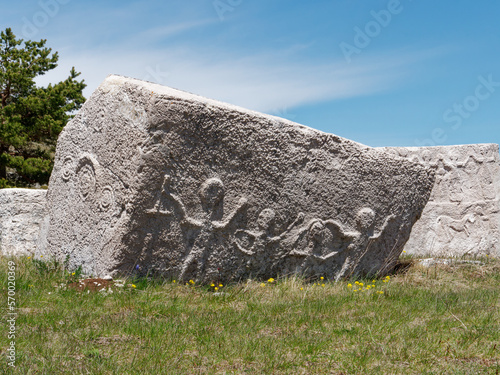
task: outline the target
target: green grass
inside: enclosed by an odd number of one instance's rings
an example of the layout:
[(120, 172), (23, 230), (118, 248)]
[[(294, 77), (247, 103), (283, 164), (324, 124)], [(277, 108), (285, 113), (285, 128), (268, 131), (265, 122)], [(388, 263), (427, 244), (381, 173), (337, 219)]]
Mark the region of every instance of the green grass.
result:
[[(366, 290), (373, 280), (363, 280), (363, 291), (352, 281), (335, 283), (324, 280), (325, 287), (298, 279), (278, 279), (274, 283), (253, 281), (221, 287), (217, 296), (211, 286), (186, 285), (155, 279), (129, 280), (112, 294), (90, 293), (55, 287), (75, 279), (59, 265), (22, 258), (17, 260), (17, 332), (16, 342), (17, 358), (15, 371), (9, 368), (5, 354), (9, 344), (6, 329), (2, 330), (0, 369), (6, 373), (31, 374), (498, 374), (500, 370), (500, 260), (485, 260), (485, 265), (469, 265), (439, 266), (428, 269), (413, 266), (407, 272), (391, 276), (387, 283), (376, 279), (374, 288)], [(2, 295), (0, 302), (3, 317), (7, 317), (7, 259), (1, 257)]]

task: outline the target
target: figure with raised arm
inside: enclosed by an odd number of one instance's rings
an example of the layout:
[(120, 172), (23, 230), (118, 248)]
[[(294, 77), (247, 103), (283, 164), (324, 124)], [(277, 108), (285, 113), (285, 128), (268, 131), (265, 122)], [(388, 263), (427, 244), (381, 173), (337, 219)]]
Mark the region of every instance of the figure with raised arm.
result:
[(173, 197), (173, 200), (177, 203), (182, 225), (187, 226), (187, 232), (191, 233), (194, 228), (198, 233), (191, 246), (188, 242), (188, 251), (181, 268), (179, 279), (183, 280), (190, 273), (200, 280), (203, 276), (205, 267), (210, 251), (218, 247), (219, 240), (218, 235), (227, 229), (234, 222), (236, 218), (247, 206), (247, 202), (246, 198), (240, 198), (237, 206), (231, 214), (224, 220), (223, 215), (224, 186), (221, 180), (217, 178), (210, 178), (203, 183), (200, 189), (199, 194), (201, 204), (204, 214), (201, 220), (189, 217), (186, 212), (186, 210), (180, 199)]
[(266, 255), (272, 258), (277, 258), (281, 240), (298, 225), (304, 220), (304, 213), (299, 213), (295, 221), (288, 226), (288, 228), (279, 235), (273, 236), (272, 230), (276, 214), (274, 210), (268, 208), (261, 211), (257, 219), (257, 230), (253, 231), (249, 230), (237, 230), (235, 234), (235, 245), (238, 250), (248, 258), (246, 262), (246, 268), (258, 275), (264, 272), (269, 268), (269, 258), (263, 259)]
[(312, 219), (306, 226), (302, 228), (298, 234), (297, 238), (304, 237), (305, 235), (306, 241), (305, 245), (301, 250), (299, 244), (299, 240), (295, 241), (294, 248), (286, 256), (305, 257), (311, 257), (321, 261), (324, 261), (338, 254), (342, 250), (342, 246), (336, 246), (333, 244), (334, 240), (342, 239), (342, 242), (349, 241), (349, 233), (344, 233), (342, 225), (336, 221), (332, 220), (328, 220), (324, 221), (320, 219)]
[(365, 207), (359, 210), (356, 216), (356, 231), (348, 234), (348, 237), (351, 238), (351, 242), (346, 251), (346, 257), (343, 266), (336, 276), (336, 280), (338, 280), (351, 276), (359, 262), (364, 255), (369, 249), (372, 244), (378, 241), (388, 226), (396, 217), (393, 215), (389, 215), (380, 229), (377, 233), (374, 233), (375, 217), (375, 212), (370, 208)]
[(167, 206), (167, 201), (171, 207), (173, 205), (185, 212), (184, 206), (181, 201), (180, 198), (170, 192), (171, 184), (171, 176), (166, 173), (162, 184), (162, 188), (158, 194), (154, 207), (146, 211), (147, 214), (152, 215), (169, 216), (173, 214), (173, 211), (169, 210)]

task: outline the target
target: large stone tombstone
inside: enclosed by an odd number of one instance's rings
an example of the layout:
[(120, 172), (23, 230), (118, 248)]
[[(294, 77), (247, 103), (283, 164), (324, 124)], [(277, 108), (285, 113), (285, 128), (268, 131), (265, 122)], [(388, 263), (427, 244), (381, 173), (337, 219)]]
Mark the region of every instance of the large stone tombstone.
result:
[(68, 256), (73, 266), (83, 265), (84, 271), (98, 275), (134, 272), (153, 272), (187, 280), (241, 279), (298, 273), (313, 277), (338, 278), (360, 273), (385, 273), (392, 267), (408, 237), (412, 226), (423, 210), (433, 185), (433, 172), (420, 164), (400, 159), (351, 141), (278, 118), (258, 113), (154, 84), (118, 76), (109, 76), (94, 93), (60, 135), (48, 196), (48, 212), (42, 233), (39, 249), (41, 253), (62, 258)]
[(482, 255), (500, 256), (500, 161), (499, 146), (495, 144), (474, 144), (471, 145), (400, 148), (383, 148), (382, 150), (407, 159), (420, 162), (435, 170), (436, 180), (430, 199), (419, 221), (414, 225), (411, 236), (405, 247), (407, 253), (422, 256), (449, 256)]

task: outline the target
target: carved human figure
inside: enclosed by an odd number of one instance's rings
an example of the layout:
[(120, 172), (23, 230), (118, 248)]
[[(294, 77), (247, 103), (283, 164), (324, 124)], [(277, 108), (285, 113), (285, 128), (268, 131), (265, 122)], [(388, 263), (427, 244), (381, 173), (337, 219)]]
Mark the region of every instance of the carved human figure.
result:
[(450, 195), (451, 181), (449, 177), (449, 172), (453, 170), (454, 166), (447, 162), (442, 154), (439, 154), (436, 161), (429, 165), (434, 168), (436, 172), (435, 173), (436, 178), (435, 185), (433, 190), (433, 194), (436, 200), (441, 202), (450, 200)]
[(494, 221), (492, 218), (491, 208), (488, 207), (488, 204), (479, 204), (470, 209), (475, 216), (475, 223), (473, 223), (472, 234), (476, 242), (474, 248), (477, 253), (489, 253), (495, 240), (490, 236), (485, 236), (484, 233), (498, 233), (498, 229), (495, 226)]
[(459, 159), (460, 158), (460, 154), (450, 150), (448, 157), (449, 163), (451, 168), (446, 177), (448, 186), (449, 196), (449, 202), (459, 203), (465, 200), (465, 193), (463, 189), (463, 184), (461, 176), (460, 171), (462, 164)]
[(409, 152), (408, 149), (404, 148), (400, 148), (399, 150), (398, 148), (398, 156), (402, 157), (403, 158), (408, 158), (409, 154), (408, 156)]
[(309, 226), (307, 234), (308, 241), (307, 246), (305, 250), (305, 253), (313, 256), (318, 257), (322, 256), (322, 252), (324, 244), (325, 236), (326, 236), (325, 229), (326, 229), (325, 224), (322, 220), (317, 219), (312, 221)]
[(180, 199), (180, 198), (170, 192), (171, 180), (171, 176), (167, 174), (164, 178), (161, 189), (157, 197), (154, 207), (145, 212), (152, 215), (160, 215), (169, 216), (173, 214), (173, 212), (167, 208), (172, 205), (172, 203), (177, 205), (179, 207), (184, 207)]
[[(297, 240), (304, 235), (306, 236), (306, 242), (303, 248), (298, 247), (300, 241), (296, 241), (293, 249), (286, 255), (297, 257), (306, 257), (315, 259), (320, 261), (324, 261), (333, 257), (341, 252), (344, 243), (350, 241), (349, 234), (344, 232), (342, 228), (342, 225), (335, 221), (331, 220), (312, 219), (305, 227), (301, 228), (297, 234)], [(341, 239), (339, 247), (338, 243), (339, 241), (335, 241)]]
[(233, 223), (239, 213), (248, 206), (246, 198), (240, 198), (237, 206), (231, 214), (225, 219), (223, 219), (224, 186), (221, 180), (217, 178), (210, 178), (203, 183), (199, 191), (199, 195), (202, 208), (204, 213), (202, 219), (197, 219), (189, 217), (183, 204), (180, 200), (174, 198), (174, 202), (177, 203), (181, 224), (187, 227), (186, 233), (188, 238), (188, 251), (181, 268), (180, 277), (181, 280), (185, 278), (187, 274), (191, 272), (197, 278), (202, 278), (206, 262), (210, 251), (216, 251), (220, 246), (220, 241), (222, 232), (227, 230), (229, 226)]
[(389, 215), (386, 219), (380, 230), (376, 233), (374, 233), (375, 220), (375, 212), (369, 208), (361, 208), (356, 215), (356, 231), (348, 233), (345, 233), (345, 237), (349, 238), (351, 241), (346, 251), (346, 257), (343, 266), (336, 276), (336, 281), (349, 276), (354, 272), (357, 265), (363, 256), (375, 242), (377, 242), (387, 228), (390, 222), (397, 218), (393, 215)]
[(249, 230), (237, 230), (235, 233), (235, 245), (238, 250), (246, 256), (246, 268), (257, 275), (263, 274), (269, 268), (269, 258), (263, 258), (268, 255), (276, 259), (279, 252), (280, 241), (286, 236), (298, 225), (303, 222), (304, 217), (304, 213), (299, 213), (295, 221), (288, 226), (288, 228), (279, 235), (274, 236), (272, 231), (276, 215), (274, 210), (268, 208), (261, 211), (256, 222), (257, 226), (257, 230), (253, 231)]
[(429, 150), (424, 150), (422, 153), (422, 162), (426, 165), (431, 167), (436, 165), (436, 164), (433, 160), (432, 155)]
[(422, 163), (422, 159), (420, 157), (418, 153), (416, 153), (412, 154), (413, 155), (407, 157), (408, 160), (416, 163)]
[(466, 189), (470, 196), (470, 201), (494, 200), (496, 197), (495, 185), (493, 176), (489, 168), (486, 158), (477, 155), (471, 154), (467, 158), (462, 164), (465, 172), (468, 176), (466, 183), (467, 184)]
[(498, 152), (496, 149), (489, 147), (487, 148), (482, 150), (480, 154), (484, 155), (484, 161), (487, 163), (497, 163), (498, 157)]
[(339, 279), (346, 276), (355, 269), (357, 264), (370, 245), (378, 240), (387, 227), (390, 221), (396, 218), (391, 214), (386, 220), (379, 232), (374, 233), (375, 213), (371, 208), (361, 208), (356, 215), (356, 231), (346, 231), (339, 222), (332, 220), (313, 219), (306, 225), (293, 232), (293, 238), (289, 246), (290, 250), (284, 253), (283, 258), (288, 256), (295, 257), (304, 258), (300, 266), (302, 269), (313, 268), (318, 264), (339, 256), (344, 256), (344, 262), (340, 271), (335, 278)]
[(470, 152), (463, 160), (459, 160), (459, 157), (452, 154), (450, 158), (458, 168), (459, 167), (466, 176), (460, 186), (463, 195), (468, 194), (466, 201), (473, 202), (488, 200), (496, 200), (497, 194), (493, 174), (490, 169), (490, 163), (495, 161), (495, 156), (489, 154), (491, 153), (486, 151), (477, 153)]
[(482, 164), (479, 177), (482, 186), (482, 190), (483, 196), (485, 200), (493, 200), (497, 199), (497, 187), (495, 184), (495, 180), (492, 172), (490, 168), (491, 164), (492, 163), (486, 162)]

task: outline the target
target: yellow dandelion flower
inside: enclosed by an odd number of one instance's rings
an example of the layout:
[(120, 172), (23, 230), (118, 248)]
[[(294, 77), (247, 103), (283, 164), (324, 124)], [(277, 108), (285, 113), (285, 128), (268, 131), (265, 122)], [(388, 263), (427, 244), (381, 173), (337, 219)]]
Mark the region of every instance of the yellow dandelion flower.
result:
[(275, 281), (274, 278), (270, 278), (268, 281), (269, 283), (273, 283)]
[(70, 275), (74, 276), (75, 274), (75, 272), (74, 272)]
[(390, 280), (390, 276), (389, 275), (385, 277), (387, 280)]
[(213, 283), (209, 286), (214, 287), (216, 285)]
[(189, 280), (190, 285), (191, 284), (195, 284), (195, 282), (193, 280)]
[(131, 284), (132, 288), (136, 288), (136, 285), (135, 284)]
[(352, 284), (350, 282), (347, 286), (348, 288), (352, 288)]
[(260, 285), (261, 287), (265, 287), (267, 285), (265, 283), (261, 283)]
[(376, 281), (377, 280), (372, 280), (372, 283), (375, 283)]
[(173, 283), (176, 283), (176, 280), (173, 280)]
[(41, 258), (43, 258), (43, 255), (40, 255)]
[(218, 287), (215, 287), (214, 290), (217, 291), (218, 289)]
[(223, 284), (219, 284), (219, 287), (223, 287)]
[(325, 287), (325, 284), (320, 285), (323, 287)]
[(30, 255), (27, 259), (31, 259)]
[(324, 279), (323, 275), (322, 277), (320, 277), (321, 280), (325, 280)]
[(362, 287), (363, 286), (365, 285), (362, 283), (357, 284)]
[(357, 281), (354, 283), (357, 285), (359, 285), (359, 282)]
[(303, 287), (301, 287), (300, 290), (303, 291)]

